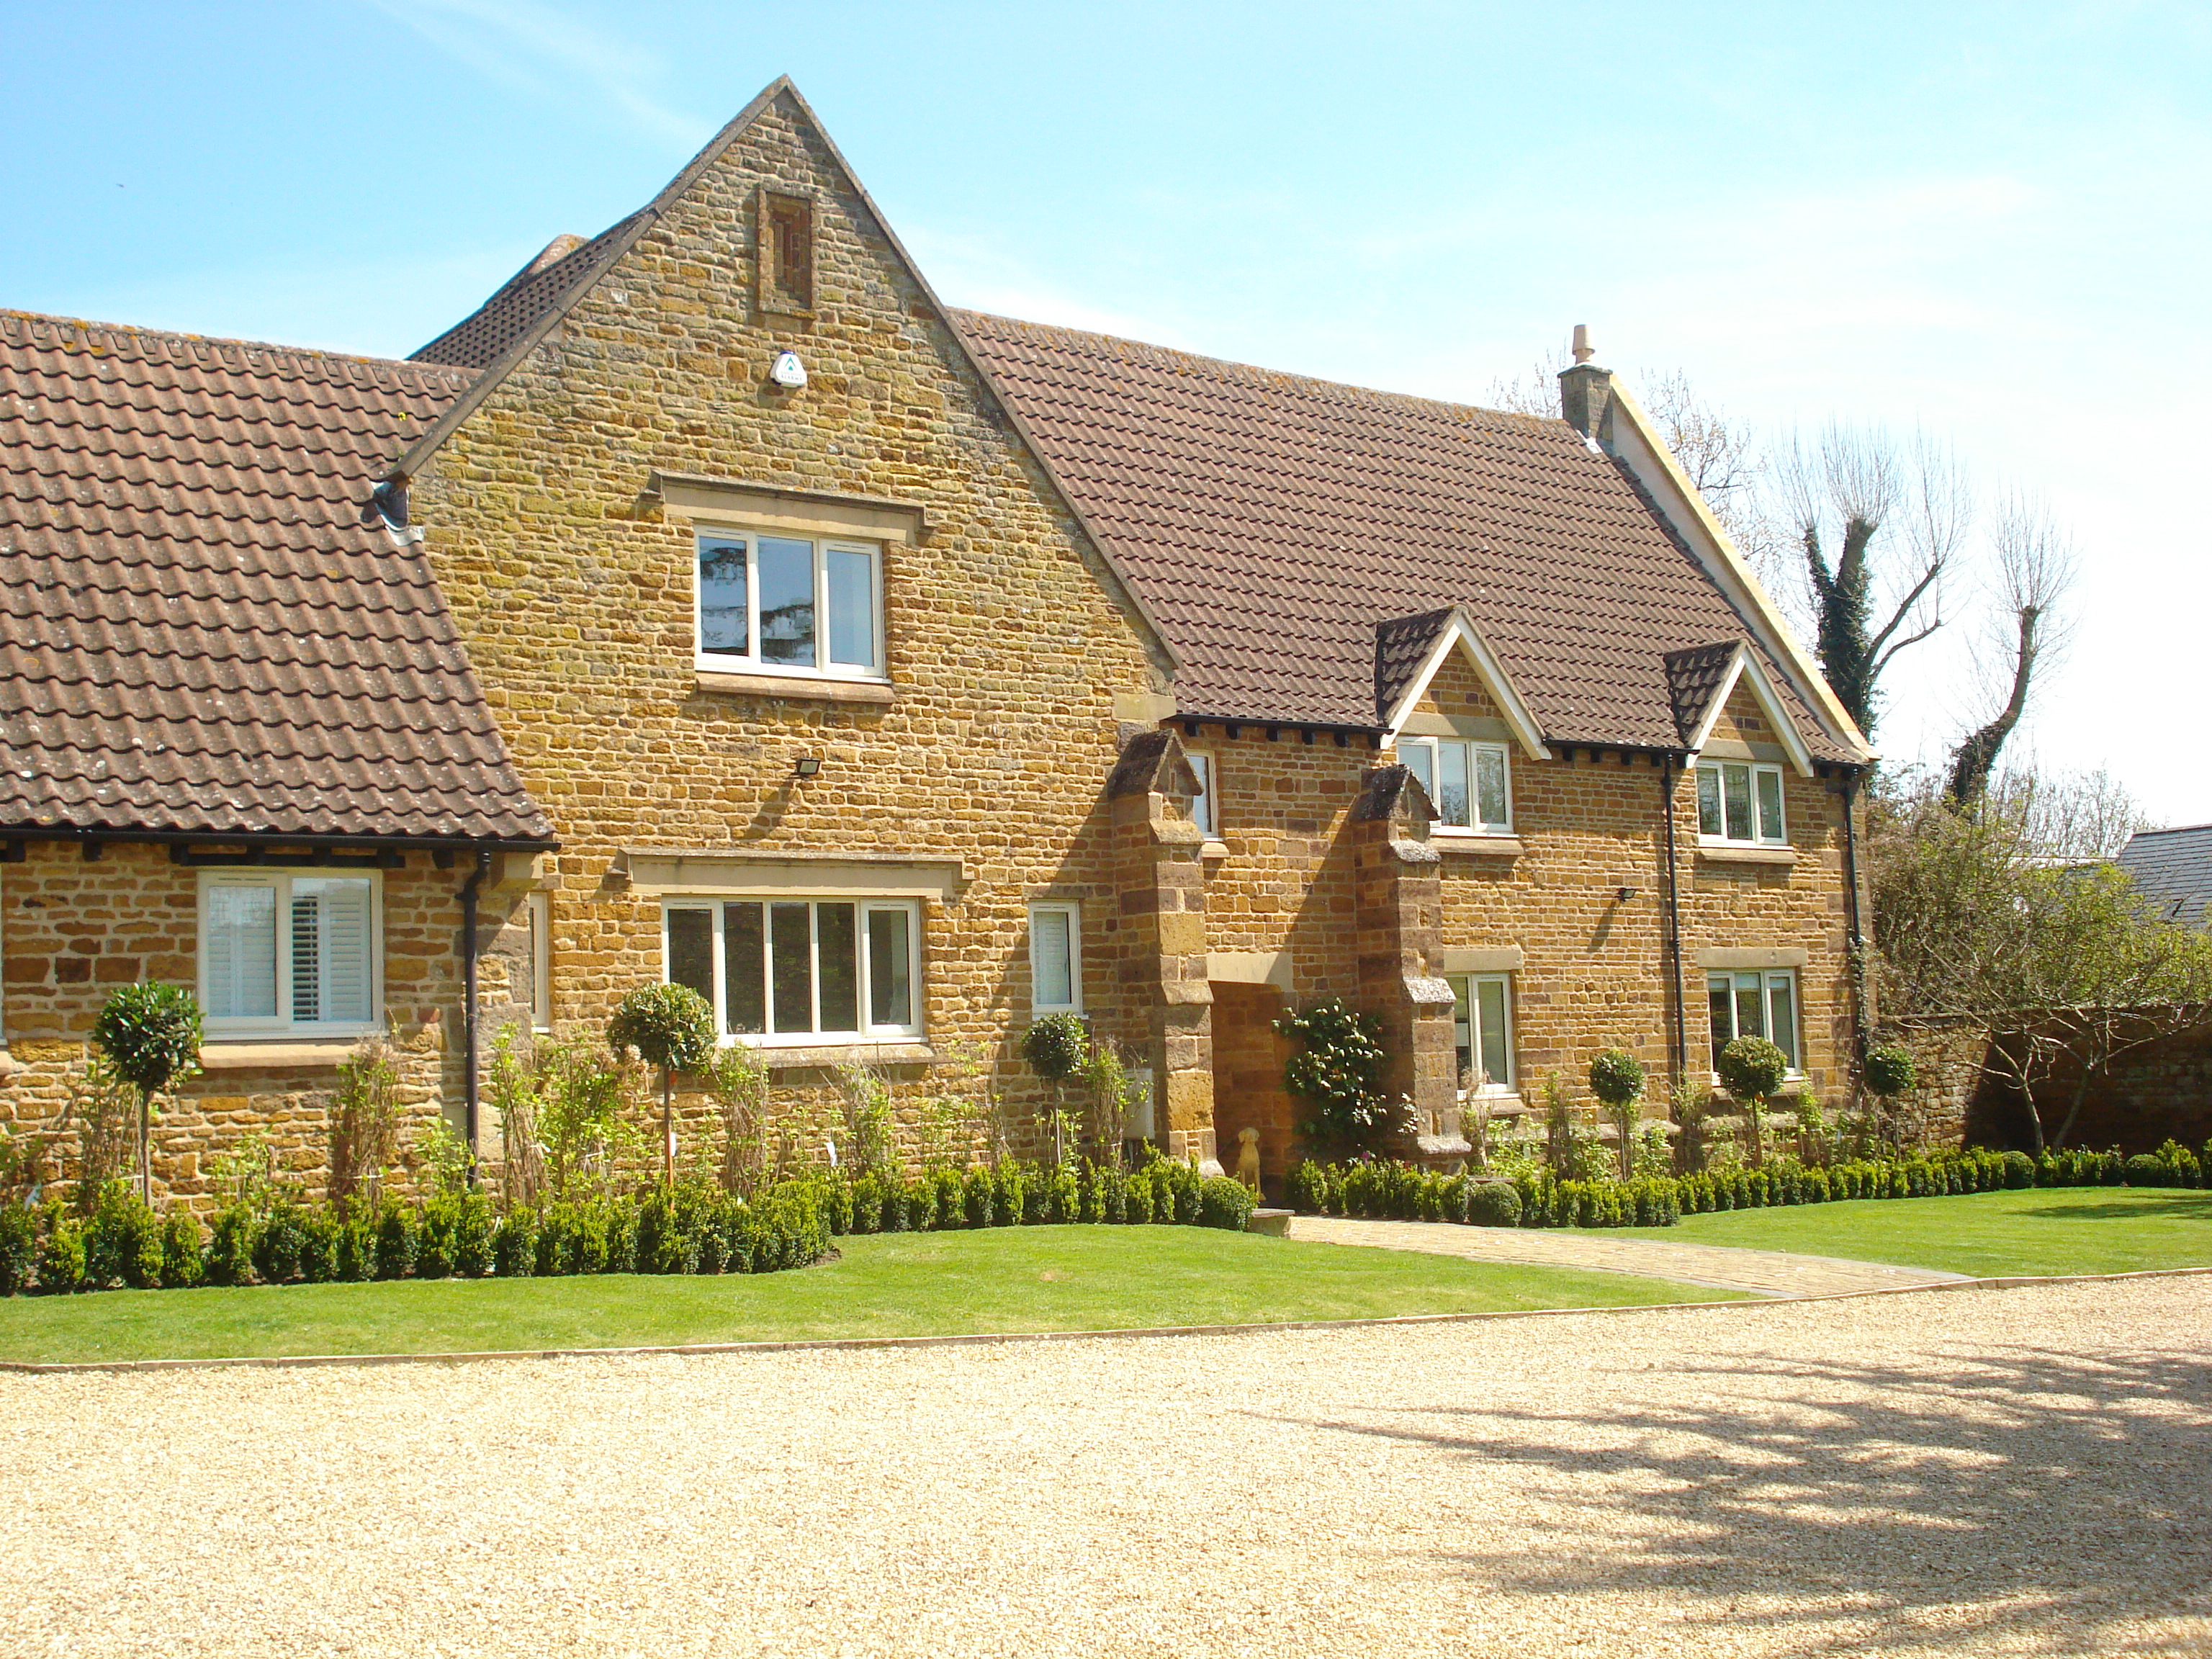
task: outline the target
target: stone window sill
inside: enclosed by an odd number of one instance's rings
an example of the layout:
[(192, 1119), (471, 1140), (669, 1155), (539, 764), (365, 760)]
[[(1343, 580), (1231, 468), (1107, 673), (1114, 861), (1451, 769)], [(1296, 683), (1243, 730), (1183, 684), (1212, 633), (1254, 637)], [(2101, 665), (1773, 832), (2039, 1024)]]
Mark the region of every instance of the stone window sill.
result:
[(353, 1041), (286, 1042), (218, 1041), (204, 1043), (199, 1053), (199, 1064), (204, 1071), (334, 1067), (355, 1051)]
[(1201, 858), (1209, 860), (1224, 859), (1230, 855), (1231, 848), (1222, 840), (1210, 838), (1204, 842), (1200, 849)]
[(1696, 849), (1698, 858), (1704, 862), (1788, 867), (1799, 861), (1795, 848), (1741, 846), (1700, 843)]
[(1429, 845), (1438, 854), (1449, 855), (1466, 855), (1509, 859), (1518, 858), (1524, 852), (1524, 844), (1518, 836), (1488, 835), (1449, 835), (1431, 831)]
[(1479, 1107), (1486, 1108), (1492, 1118), (1519, 1116), (1526, 1114), (1530, 1109), (1517, 1092), (1460, 1092), (1458, 1101), (1463, 1111), (1473, 1111)]
[(933, 1048), (926, 1042), (872, 1042), (805, 1047), (759, 1046), (755, 1050), (769, 1071), (833, 1067), (842, 1064), (907, 1065), (933, 1063), (937, 1057)]
[(776, 698), (794, 701), (818, 701), (888, 706), (896, 700), (896, 688), (888, 682), (868, 680), (842, 680), (790, 676), (723, 672), (695, 670), (696, 690), (702, 693)]

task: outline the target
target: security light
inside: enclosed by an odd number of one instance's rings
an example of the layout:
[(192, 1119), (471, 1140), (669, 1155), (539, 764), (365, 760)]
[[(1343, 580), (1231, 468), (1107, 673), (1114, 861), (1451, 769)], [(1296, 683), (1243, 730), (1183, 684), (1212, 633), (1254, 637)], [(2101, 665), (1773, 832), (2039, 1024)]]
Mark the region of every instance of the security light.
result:
[(794, 764), (794, 775), (800, 778), (811, 778), (818, 775), (822, 765), (821, 757), (814, 756), (803, 756), (796, 758)]

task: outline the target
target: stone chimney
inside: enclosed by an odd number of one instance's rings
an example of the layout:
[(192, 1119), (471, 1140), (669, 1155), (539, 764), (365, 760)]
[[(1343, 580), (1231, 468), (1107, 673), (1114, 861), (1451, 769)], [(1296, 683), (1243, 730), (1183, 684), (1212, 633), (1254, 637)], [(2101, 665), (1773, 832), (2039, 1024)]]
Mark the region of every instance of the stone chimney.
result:
[(1573, 331), (1574, 365), (1559, 374), (1562, 417), (1588, 439), (1604, 444), (1609, 435), (1611, 407), (1611, 373), (1591, 362), (1595, 355), (1587, 325), (1577, 324)]

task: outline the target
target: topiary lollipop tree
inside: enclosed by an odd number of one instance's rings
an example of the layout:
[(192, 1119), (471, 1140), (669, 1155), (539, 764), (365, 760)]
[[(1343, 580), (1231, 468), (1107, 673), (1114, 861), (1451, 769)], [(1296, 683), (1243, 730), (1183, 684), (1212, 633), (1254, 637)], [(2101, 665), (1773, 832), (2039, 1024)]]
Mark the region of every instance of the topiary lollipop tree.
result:
[(1068, 1115), (1065, 1108), (1063, 1091), (1066, 1082), (1082, 1070), (1090, 1057), (1090, 1032), (1080, 1018), (1072, 1013), (1047, 1014), (1035, 1022), (1023, 1036), (1020, 1052), (1036, 1075), (1051, 1085), (1054, 1103), (1052, 1115), (1056, 1165), (1065, 1164)]
[(631, 1051), (659, 1071), (663, 1110), (665, 1184), (672, 1189), (675, 1139), (672, 1119), (672, 1079), (675, 1071), (699, 1069), (713, 1053), (717, 1038), (712, 1006), (696, 991), (681, 985), (662, 984), (635, 988), (623, 998), (607, 1026), (607, 1040), (618, 1058)]
[(155, 1098), (195, 1073), (203, 1036), (202, 1012), (192, 994), (182, 987), (160, 982), (119, 987), (109, 998), (94, 1023), (94, 1041), (121, 1078), (138, 1094), (138, 1170), (142, 1199), (150, 1203), (150, 1121)]
[(1632, 1053), (1617, 1046), (1602, 1050), (1592, 1060), (1589, 1073), (1589, 1085), (1617, 1130), (1620, 1172), (1624, 1181), (1633, 1176), (1633, 1136), (1646, 1079), (1645, 1069)]
[(1731, 1096), (1746, 1105), (1751, 1133), (1751, 1152), (1753, 1167), (1763, 1167), (1764, 1153), (1762, 1111), (1765, 1105), (1782, 1088), (1788, 1074), (1788, 1059), (1776, 1045), (1764, 1037), (1745, 1036), (1734, 1039), (1721, 1050), (1716, 1068)]
[(1917, 1066), (1910, 1052), (1900, 1045), (1885, 1045), (1868, 1051), (1862, 1076), (1868, 1091), (1878, 1099), (1881, 1121), (1888, 1138), (1894, 1138), (1897, 1099), (1912, 1090), (1917, 1084)]

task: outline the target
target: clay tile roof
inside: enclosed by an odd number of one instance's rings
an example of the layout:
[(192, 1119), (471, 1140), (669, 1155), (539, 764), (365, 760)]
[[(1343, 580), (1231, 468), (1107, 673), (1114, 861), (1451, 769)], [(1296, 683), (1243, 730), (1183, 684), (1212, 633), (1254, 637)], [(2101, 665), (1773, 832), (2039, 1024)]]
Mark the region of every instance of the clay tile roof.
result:
[(1685, 744), (1691, 742), (1704, 720), (1712, 701), (1727, 680), (1729, 671), (1737, 659), (1738, 642), (1733, 640), (1667, 653), (1664, 662), (1677, 732)]
[(1454, 611), (1449, 606), (1417, 615), (1378, 622), (1375, 629), (1375, 708), (1377, 723), (1386, 721), (1435, 647), (1439, 634), (1450, 621)]
[(491, 365), (544, 317), (602, 272), (623, 251), (625, 235), (650, 210), (640, 210), (586, 242), (573, 235), (560, 236), (509, 278), (475, 313), (411, 355), (410, 362), (481, 369)]
[(369, 489), (414, 429), (433, 420), (474, 377), (468, 372), (0, 312), (0, 828), (550, 842), (553, 830), (515, 774), (420, 548), (360, 521)]
[[(1304, 378), (1080, 331), (957, 311), (954, 324), (1178, 653), (1177, 706), (1188, 715), (1373, 727), (1379, 623), (1464, 605), (1550, 739), (1651, 748), (1680, 746), (1667, 655), (1749, 633), (1620, 464), (1591, 450), (1566, 422), (1441, 403)], [(1815, 757), (1856, 759), (1807, 709), (1790, 677), (1767, 661)]]
[(2119, 854), (2116, 861), (2130, 874), (2138, 890), (2169, 919), (2192, 927), (2212, 922), (2212, 823), (2136, 833)]

